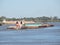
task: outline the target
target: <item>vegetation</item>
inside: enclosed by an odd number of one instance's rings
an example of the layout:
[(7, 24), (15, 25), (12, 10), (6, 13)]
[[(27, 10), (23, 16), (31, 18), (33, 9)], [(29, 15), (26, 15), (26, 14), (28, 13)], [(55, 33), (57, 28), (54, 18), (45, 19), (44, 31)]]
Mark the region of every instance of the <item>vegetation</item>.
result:
[(21, 20), (31, 21), (40, 22), (60, 22), (60, 18), (56, 17), (58, 16), (51, 17), (47, 17), (45, 16), (33, 18), (34, 17), (26, 18), (27, 17), (21, 18), (9, 18), (2, 16), (0, 18), (0, 22), (4, 20), (5, 18), (7, 21), (11, 21), (12, 19), (12, 21)]

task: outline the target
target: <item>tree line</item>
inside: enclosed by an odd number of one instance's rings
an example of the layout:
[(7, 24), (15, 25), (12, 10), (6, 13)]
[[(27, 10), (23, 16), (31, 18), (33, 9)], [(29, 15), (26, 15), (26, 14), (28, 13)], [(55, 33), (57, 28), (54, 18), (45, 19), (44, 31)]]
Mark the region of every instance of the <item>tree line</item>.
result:
[(28, 17), (20, 18), (13, 18), (15, 17), (11, 18), (8, 18), (4, 16), (1, 16), (0, 19), (0, 21), (3, 21), (4, 19), (8, 21), (12, 21), (23, 20), (30, 21), (41, 22), (60, 22), (60, 18), (56, 17), (58, 16), (50, 17), (43, 16), (41, 17), (34, 17), (36, 18), (32, 17), (26, 18)]

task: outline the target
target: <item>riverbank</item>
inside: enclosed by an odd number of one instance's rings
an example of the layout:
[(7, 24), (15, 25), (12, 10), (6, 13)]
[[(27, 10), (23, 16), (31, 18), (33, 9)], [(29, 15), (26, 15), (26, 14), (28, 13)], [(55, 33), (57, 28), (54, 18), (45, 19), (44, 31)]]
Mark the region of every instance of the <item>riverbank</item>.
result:
[[(7, 24), (16, 24), (17, 21), (9, 21), (3, 20), (2, 23)], [(36, 23), (34, 21), (30, 21), (21, 20), (17, 22), (21, 22), (22, 21), (24, 23), (22, 24), (27, 23)]]

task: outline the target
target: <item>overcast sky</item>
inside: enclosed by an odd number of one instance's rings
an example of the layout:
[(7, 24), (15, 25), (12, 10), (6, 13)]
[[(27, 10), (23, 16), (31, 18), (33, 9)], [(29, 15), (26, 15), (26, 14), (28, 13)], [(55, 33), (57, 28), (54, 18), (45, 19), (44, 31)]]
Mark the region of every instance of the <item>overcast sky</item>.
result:
[(56, 16), (60, 17), (60, 0), (0, 0), (0, 16), (13, 17), (18, 17), (16, 18), (25, 17), (35, 17), (46, 16), (50, 16), (48, 17), (52, 16)]

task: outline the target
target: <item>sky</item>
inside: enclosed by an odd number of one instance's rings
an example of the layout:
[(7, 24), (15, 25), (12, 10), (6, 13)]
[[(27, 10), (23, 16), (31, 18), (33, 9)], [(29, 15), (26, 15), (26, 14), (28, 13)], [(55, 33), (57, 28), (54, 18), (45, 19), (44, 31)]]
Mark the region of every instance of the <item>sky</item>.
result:
[(60, 0), (0, 0), (0, 16), (13, 17), (19, 18), (26, 17), (39, 17), (46, 16), (48, 17), (53, 16), (51, 17), (55, 16), (60, 17)]

